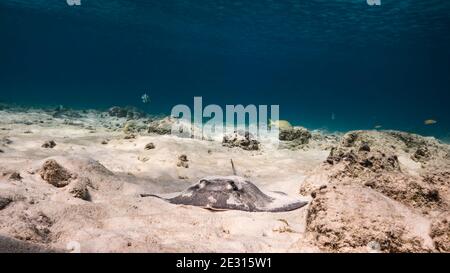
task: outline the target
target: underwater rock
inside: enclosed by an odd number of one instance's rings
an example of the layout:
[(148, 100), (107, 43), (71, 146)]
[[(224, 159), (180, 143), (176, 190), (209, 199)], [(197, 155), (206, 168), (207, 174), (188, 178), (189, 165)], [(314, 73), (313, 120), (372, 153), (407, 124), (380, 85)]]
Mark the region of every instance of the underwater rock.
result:
[(434, 138), (429, 138), (414, 134), (398, 131), (385, 131), (385, 134), (389, 135), (402, 142), (408, 148), (418, 148), (426, 146), (432, 146), (438, 143), (437, 142)]
[(397, 131), (378, 131), (374, 130), (362, 131), (352, 131), (347, 133), (343, 136), (339, 145), (342, 148), (354, 148), (356, 149), (367, 145), (372, 149), (378, 150), (387, 153), (395, 153), (404, 152), (412, 155), (411, 157), (414, 161), (423, 163), (426, 161), (440, 160), (445, 159), (445, 155), (450, 152), (450, 146), (444, 144), (432, 137), (426, 137), (409, 133)]
[(438, 171), (428, 172), (423, 175), (422, 174), (421, 183), (434, 190), (432, 192), (437, 200), (438, 199), (441, 206), (439, 207), (443, 210), (450, 210), (450, 171), (446, 170)]
[(151, 143), (147, 143), (145, 146), (145, 150), (148, 150), (155, 149), (155, 147), (154, 143), (150, 142)]
[(360, 153), (361, 151), (364, 152), (370, 152), (371, 150), (370, 146), (366, 143), (362, 144), (359, 148)]
[(0, 153), (4, 153), (4, 150), (0, 149)]
[(19, 172), (14, 172), (10, 174), (9, 179), (11, 180), (18, 181), (22, 180), (22, 178)]
[(136, 139), (136, 135), (134, 134), (128, 134), (124, 136), (124, 138), (125, 140)]
[(222, 146), (229, 147), (229, 148), (238, 147), (245, 150), (259, 150), (260, 143), (248, 132), (246, 131), (235, 131), (234, 133), (226, 135), (223, 137)]
[(128, 117), (127, 116), (128, 112), (127, 109), (120, 107), (116, 106), (113, 106), (108, 110), (108, 114), (111, 116), (122, 118)]
[(139, 155), (138, 158), (138, 160), (145, 163), (146, 162), (150, 160), (147, 156), (145, 156)]
[(416, 151), (411, 157), (411, 159), (417, 162), (424, 162), (431, 157), (430, 151), (429, 151), (427, 147), (418, 147)]
[(279, 136), (279, 140), (286, 141), (294, 141), (300, 144), (307, 144), (311, 138), (312, 136), (310, 132), (305, 128), (301, 127), (294, 127), (296, 128), (280, 129)]
[(138, 119), (142, 118), (146, 116), (146, 114), (135, 107), (127, 106), (128, 107), (123, 107), (113, 106), (108, 110), (108, 114), (111, 116), (121, 118), (134, 119)]
[(366, 186), (376, 190), (396, 200), (412, 207), (431, 208), (437, 208), (443, 205), (438, 190), (434, 185), (425, 183), (419, 179), (405, 175), (401, 171), (399, 162), (397, 156), (392, 154), (385, 154), (379, 151), (365, 152), (344, 151), (342, 149), (332, 149), (327, 160), (327, 164), (336, 165), (329, 173), (330, 180), (335, 182), (351, 184), (358, 184)]
[(332, 148), (329, 155), (326, 160), (326, 162), (332, 165), (342, 162), (346, 162), (346, 170), (344, 171), (350, 172), (354, 175), (361, 171), (364, 171), (364, 168), (369, 169), (374, 172), (396, 171), (400, 171), (400, 166), (397, 155), (391, 154), (387, 154), (377, 150), (373, 151), (366, 148), (362, 149), (360, 148), (357, 153), (352, 149), (349, 150), (341, 147), (336, 148)]
[(352, 147), (352, 146), (358, 138), (358, 132), (350, 132), (346, 134), (345, 134), (342, 139), (341, 142), (342, 146), (347, 147)]
[(140, 126), (134, 121), (128, 121), (124, 124), (123, 128), (123, 132), (129, 136), (135, 135), (134, 134), (134, 133), (138, 133), (139, 131), (147, 129), (146, 128), (146, 126)]
[[(425, 213), (430, 210), (444, 211), (450, 209), (450, 175), (440, 172), (432, 174), (431, 169), (421, 168), (421, 172), (426, 173), (419, 176), (413, 170), (411, 174), (408, 165), (402, 171), (398, 154), (405, 158), (404, 143), (384, 132), (374, 131), (355, 131), (345, 135), (338, 146), (332, 148), (324, 164), (316, 168), (313, 173), (306, 178), (300, 189), (301, 194), (308, 194), (324, 185), (357, 185), (370, 188), (412, 208), (416, 208)], [(445, 162), (438, 162), (437, 169), (445, 168)]]
[(396, 201), (387, 198), (374, 190), (360, 186), (344, 185), (338, 185), (331, 187), (327, 187), (317, 192), (308, 209), (307, 218), (307, 231), (321, 249), (333, 252), (369, 252), (374, 250), (372, 245), (376, 243), (379, 252), (428, 252), (433, 250), (433, 246), (429, 243), (427, 236), (419, 232), (420, 226), (427, 225), (428, 219), (414, 213)]
[(0, 235), (0, 253), (62, 253), (66, 251), (51, 248), (43, 244), (37, 244), (24, 241), (9, 237)]
[(67, 108), (61, 105), (54, 109), (54, 113), (52, 115), (53, 118), (81, 118), (82, 116), (78, 111)]
[(56, 146), (56, 142), (53, 140), (49, 140), (51, 141), (47, 141), (43, 144), (42, 145), (41, 147), (44, 148), (50, 148), (50, 149), (55, 147)]
[(188, 160), (186, 155), (184, 154), (183, 154), (179, 156), (177, 166), (180, 167), (189, 168)]
[(69, 185), (68, 191), (74, 198), (78, 198), (84, 200), (89, 201), (90, 198), (88, 188), (91, 184), (91, 182), (88, 178), (84, 177), (80, 177)]
[[(346, 134), (340, 144), (336, 147), (332, 148), (324, 166), (317, 172), (322, 172), (327, 173), (326, 180), (333, 183), (344, 184), (362, 185), (373, 189), (385, 195), (406, 205), (424, 210), (433, 209), (444, 210), (448, 208), (450, 202), (445, 200), (449, 199), (447, 192), (448, 186), (442, 187), (437, 183), (430, 182), (433, 178), (428, 176), (424, 178), (411, 175), (402, 171), (397, 154), (397, 147), (404, 144), (395, 138), (389, 139), (389, 135), (382, 132), (372, 131), (359, 131)], [(314, 185), (319, 186), (324, 183), (308, 183), (313, 179), (307, 178), (305, 183), (301, 187), (301, 192), (314, 190)], [(401, 137), (406, 137), (403, 133)]]
[(9, 145), (13, 143), (13, 141), (6, 137), (3, 137), (0, 142), (3, 146)]
[(278, 192), (264, 192), (251, 182), (241, 177), (235, 176), (212, 176), (201, 179), (197, 184), (190, 187), (183, 192), (164, 195), (145, 194), (141, 194), (142, 197), (152, 196), (163, 199), (173, 204), (180, 204), (197, 206), (213, 210), (240, 210), (252, 212), (278, 212), (295, 210), (304, 206), (308, 203), (299, 199), (288, 197), (286, 194)]
[(436, 219), (432, 222), (430, 235), (433, 240), (434, 245), (437, 251), (441, 252), (446, 253), (450, 252), (450, 213), (446, 212), (436, 217)]
[(13, 200), (11, 197), (7, 196), (1, 196), (0, 194), (0, 210), (4, 209), (4, 208), (10, 204)]
[(29, 209), (23, 208), (22, 210), (16, 211), (9, 216), (11, 217), (3, 218), (4, 222), (0, 226), (1, 231), (0, 233), (5, 234), (9, 234), (17, 239), (29, 242), (49, 243), (51, 237), (51, 233), (50, 229), (54, 222), (45, 214), (41, 211), (33, 209)]
[(172, 128), (176, 121), (175, 119), (170, 117), (168, 117), (161, 119), (152, 121), (148, 126), (148, 133), (155, 133), (161, 135), (171, 134)]
[(40, 175), (42, 179), (46, 181), (52, 185), (56, 187), (63, 187), (69, 184), (71, 179), (75, 176), (71, 174), (71, 173), (59, 164), (54, 160), (52, 159), (48, 159), (50, 160), (45, 161), (39, 172)]
[(109, 143), (108, 140), (102, 140), (101, 144), (103, 145), (107, 145)]

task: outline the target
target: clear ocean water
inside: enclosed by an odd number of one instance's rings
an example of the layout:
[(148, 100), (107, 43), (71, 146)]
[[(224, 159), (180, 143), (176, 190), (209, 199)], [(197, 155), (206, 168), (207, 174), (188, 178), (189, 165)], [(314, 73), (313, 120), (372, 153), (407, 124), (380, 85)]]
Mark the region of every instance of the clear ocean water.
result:
[[(107, 108), (113, 105), (133, 105), (151, 113), (169, 113), (173, 106), (180, 103), (192, 105), (194, 96), (202, 96), (205, 104), (279, 104), (281, 118), (311, 129), (322, 129), (344, 131), (355, 129), (371, 129), (378, 125), (385, 129), (398, 129), (450, 140), (450, 0), (381, 0), (381, 6), (370, 6), (363, 0), (196, 0), (80, 0), (81, 5), (69, 6), (65, 0), (0, 0), (0, 101), (25, 105), (61, 105), (77, 108)], [(143, 104), (140, 98), (143, 93), (150, 95), (151, 103)], [(436, 124), (424, 125), (426, 119), (437, 120)]]

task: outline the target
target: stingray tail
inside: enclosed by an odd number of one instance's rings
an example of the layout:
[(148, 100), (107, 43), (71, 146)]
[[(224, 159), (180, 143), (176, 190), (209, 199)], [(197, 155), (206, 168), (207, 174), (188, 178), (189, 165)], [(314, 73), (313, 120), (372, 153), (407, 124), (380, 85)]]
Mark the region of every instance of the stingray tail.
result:
[(292, 211), (300, 208), (308, 204), (308, 202), (306, 201), (300, 201), (290, 204), (287, 205), (283, 207), (275, 208), (267, 210), (267, 211), (272, 212), (281, 212)]
[(161, 199), (165, 199), (163, 197), (153, 194), (149, 194), (143, 193), (145, 194), (140, 194), (140, 197), (155, 197)]
[(230, 160), (232, 168), (233, 175), (235, 175), (236, 177), (237, 174), (234, 164), (233, 160), (231, 158)]

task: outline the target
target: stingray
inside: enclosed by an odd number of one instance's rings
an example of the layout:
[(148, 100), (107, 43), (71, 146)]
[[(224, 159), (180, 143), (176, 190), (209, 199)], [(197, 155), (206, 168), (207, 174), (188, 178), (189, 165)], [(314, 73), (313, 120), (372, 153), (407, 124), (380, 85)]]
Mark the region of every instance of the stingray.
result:
[(291, 211), (303, 207), (307, 202), (296, 198), (290, 197), (284, 193), (280, 192), (264, 192), (251, 182), (239, 176), (210, 176), (202, 179), (196, 184), (191, 186), (182, 192), (167, 194), (141, 194), (141, 197), (156, 197), (167, 201), (173, 204), (177, 204), (197, 206), (212, 210), (239, 210), (251, 212), (276, 212)]

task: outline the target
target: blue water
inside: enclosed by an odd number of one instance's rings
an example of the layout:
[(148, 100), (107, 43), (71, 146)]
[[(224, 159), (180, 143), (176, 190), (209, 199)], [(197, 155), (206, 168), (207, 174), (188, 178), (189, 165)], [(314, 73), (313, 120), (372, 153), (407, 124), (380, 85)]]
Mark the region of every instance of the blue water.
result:
[[(106, 108), (112, 105), (134, 105), (152, 113), (170, 113), (172, 106), (180, 103), (192, 105), (194, 96), (202, 96), (205, 104), (279, 104), (281, 118), (312, 129), (319, 128), (330, 130), (370, 129), (380, 124), (385, 129), (398, 129), (445, 138), (450, 137), (450, 1), (438, 0), (381, 0), (381, 6), (368, 6), (365, 0), (251, 0), (246, 1), (220, 0), (187, 1), (163, 0), (154, 1), (134, 0), (81, 0), (81, 6), (68, 6), (65, 0), (0, 0), (0, 100), (27, 105), (46, 105), (59, 104), (79, 108)], [(143, 105), (139, 98), (144, 92), (150, 95), (151, 104)], [(438, 122), (431, 126), (424, 125), (425, 119), (433, 119)]]

